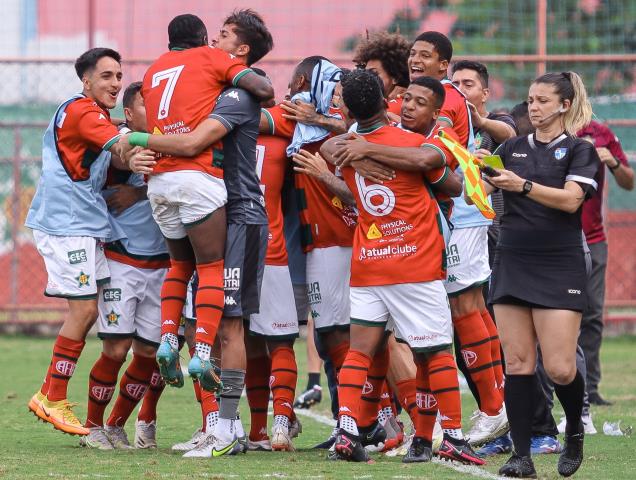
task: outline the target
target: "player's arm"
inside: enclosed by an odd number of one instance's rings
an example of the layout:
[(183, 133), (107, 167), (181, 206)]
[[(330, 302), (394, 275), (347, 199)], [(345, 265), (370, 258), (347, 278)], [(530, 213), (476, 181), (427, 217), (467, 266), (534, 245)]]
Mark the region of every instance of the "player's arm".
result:
[[(389, 167), (368, 158), (364, 158), (361, 160), (352, 161), (350, 166), (354, 168), (359, 175), (375, 183), (381, 184), (385, 181), (395, 178), (395, 171)], [(332, 138), (324, 142), (321, 146), (320, 152), (327, 161), (334, 165), (339, 165), (339, 159), (334, 155), (338, 148), (338, 141), (346, 138), (348, 134), (343, 134)]]
[(517, 135), (515, 129), (510, 125), (505, 122), (481, 116), (476, 107), (468, 101), (468, 104), (472, 122), (474, 128), (482, 130), (488, 133), (492, 138), (495, 141), (499, 144), (503, 143), (504, 141)]
[(453, 172), (450, 168), (446, 166), (443, 173), (441, 178), (432, 185), (435, 190), (448, 195), (451, 197), (456, 197), (462, 194), (463, 188), (462, 180), (457, 173)]
[(250, 70), (236, 81), (236, 86), (247, 91), (253, 95), (261, 102), (269, 100), (274, 98), (274, 90), (270, 81), (266, 78), (255, 73)]
[(147, 199), (147, 185), (139, 186), (124, 184), (118, 184), (120, 185), (115, 185), (109, 189), (111, 192), (106, 199), (106, 203), (110, 211), (111, 211), (116, 215), (118, 215), (138, 202)]
[(330, 171), (325, 161), (319, 153), (314, 154), (302, 149), (299, 152), (293, 155), (294, 167), (295, 172), (309, 175), (320, 181), (335, 195), (348, 205), (355, 205), (355, 199), (345, 182)]
[(597, 148), (597, 152), (602, 162), (607, 165), (610, 171), (613, 174), (618, 186), (626, 190), (633, 190), (634, 186), (634, 172), (630, 165), (617, 137), (610, 131), (609, 133), (615, 138), (608, 144), (607, 148)]
[(345, 121), (341, 119), (324, 115), (317, 112), (313, 104), (300, 101), (285, 101), (279, 106), (288, 113), (283, 114), (284, 118), (300, 123), (321, 127), (329, 131), (339, 134), (345, 133), (347, 129)]
[(424, 171), (443, 166), (444, 162), (443, 156), (437, 151), (433, 149), (416, 147), (396, 147), (368, 142), (362, 137), (356, 134), (350, 133), (336, 142), (338, 148), (334, 154), (340, 165), (347, 165), (354, 161), (370, 158), (396, 170), (411, 171)]

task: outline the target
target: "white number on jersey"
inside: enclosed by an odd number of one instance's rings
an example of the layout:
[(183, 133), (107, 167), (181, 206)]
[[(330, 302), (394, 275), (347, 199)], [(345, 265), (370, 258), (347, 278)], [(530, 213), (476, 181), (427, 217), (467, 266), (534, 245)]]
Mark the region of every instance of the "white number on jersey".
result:
[(265, 192), (265, 186), (262, 182), (262, 177), (263, 167), (265, 155), (265, 151), (266, 147), (263, 145), (256, 145), (256, 171), (258, 178), (261, 180), (260, 187), (264, 196)]
[(159, 111), (157, 115), (157, 119), (160, 120), (168, 117), (171, 99), (173, 94), (179, 77), (185, 65), (180, 65), (178, 66), (155, 73), (152, 78), (152, 88), (159, 86), (161, 82), (166, 81), (166, 83), (159, 106)]
[[(385, 216), (391, 213), (395, 206), (396, 199), (394, 194), (387, 186), (375, 184), (366, 185), (365, 179), (356, 172), (355, 174), (355, 178), (358, 189), (358, 193), (362, 204), (365, 210), (372, 215), (377, 216)], [(373, 197), (380, 197), (382, 202), (372, 202)]]

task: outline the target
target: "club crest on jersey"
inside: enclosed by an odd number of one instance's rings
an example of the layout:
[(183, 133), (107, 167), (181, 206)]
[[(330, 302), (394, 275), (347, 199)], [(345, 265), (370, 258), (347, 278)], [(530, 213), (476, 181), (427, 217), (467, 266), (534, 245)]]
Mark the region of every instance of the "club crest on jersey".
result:
[(80, 271), (80, 274), (76, 277), (75, 278), (78, 282), (78, 287), (88, 286), (90, 285), (89, 281), (90, 277), (91, 276), (86, 274), (82, 271)]
[(555, 159), (560, 160), (564, 158), (567, 152), (567, 148), (563, 147), (562, 147), (555, 149), (554, 155)]
[(121, 315), (117, 314), (112, 308), (111, 311), (107, 314), (106, 318), (108, 323), (108, 326), (116, 326), (118, 325), (118, 321)]
[(470, 367), (477, 361), (477, 355), (475, 352), (468, 350), (462, 350), (462, 355), (467, 366)]

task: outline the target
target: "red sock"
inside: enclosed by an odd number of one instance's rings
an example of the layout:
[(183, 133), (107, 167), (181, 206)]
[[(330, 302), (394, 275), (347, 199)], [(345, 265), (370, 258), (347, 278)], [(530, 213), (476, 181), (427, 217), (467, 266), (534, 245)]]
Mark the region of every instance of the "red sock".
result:
[(347, 415), (358, 422), (362, 391), (367, 377), (368, 371), (372, 361), (370, 357), (363, 353), (356, 350), (349, 350), (341, 367), (338, 382), (339, 416)]
[(185, 302), (188, 283), (194, 272), (195, 266), (193, 261), (180, 261), (171, 259), (171, 266), (165, 277), (161, 292), (161, 335), (170, 334), (177, 335), (184, 304)]
[(490, 417), (498, 414), (503, 404), (502, 396), (496, 385), (491, 353), (490, 336), (481, 315), (477, 310), (466, 315), (452, 319), (461, 344), (461, 351), (470, 376), (479, 393), (480, 409)]
[(408, 412), (410, 418), (414, 425), (417, 425), (419, 414), (418, 414), (416, 390), (416, 378), (411, 379), (407, 379), (396, 383), (396, 386), (399, 400), (404, 410)]
[(392, 404), (392, 397), (388, 383), (389, 382), (384, 383), (380, 399), (380, 409), (390, 408), (395, 416), (395, 411)]
[(51, 372), (47, 394), (48, 401), (59, 401), (67, 398), (67, 389), (68, 383), (74, 372), (78, 360), (85, 345), (85, 341), (73, 340), (59, 334), (54, 345), (52, 360)]
[(51, 361), (47, 370), (44, 380), (40, 389), (41, 394), (46, 396), (49, 388), (52, 370), (53, 362)]
[(367, 427), (371, 425), (376, 421), (381, 400), (382, 393), (385, 385), (389, 362), (389, 348), (384, 348), (383, 350), (376, 353), (373, 358), (367, 374), (367, 378), (362, 391), (358, 426), (363, 427)]
[(496, 380), (499, 391), (503, 392), (504, 373), (501, 358), (501, 346), (496, 325), (488, 310), (484, 309), (481, 313), (481, 315), (487, 330), (490, 337), (491, 357)]
[(152, 374), (148, 390), (144, 396), (142, 404), (138, 413), (137, 419), (144, 422), (149, 423), (156, 421), (157, 415), (156, 411), (158, 402), (165, 388), (165, 384), (160, 375), (159, 370), (156, 366)]
[(139, 355), (133, 355), (133, 359), (124, 373), (120, 381), (120, 389), (113, 409), (106, 423), (109, 426), (118, 426), (123, 427), (135, 407), (144, 396), (147, 390), (157, 363), (154, 357), (143, 357)]
[(262, 356), (260, 357), (248, 359), (245, 380), (246, 393), (248, 402), (250, 409), (251, 421), (249, 438), (253, 441), (259, 441), (268, 438), (267, 431), (267, 418), (270, 393), (270, 387), (269, 382), (271, 371), (271, 362), (269, 356)]
[(196, 296), (197, 327), (196, 332), (196, 343), (204, 343), (212, 346), (216, 337), (224, 306), (224, 293), (223, 260), (218, 261), (204, 264), (197, 264), (197, 272), (199, 276), (199, 283)]
[(432, 441), (433, 432), (438, 410), (437, 400), (431, 391), (429, 379), (429, 370), (428, 361), (424, 360), (416, 363), (417, 367), (416, 380), (416, 391), (417, 419), (414, 423), (416, 430), (415, 436), (422, 438), (428, 441)]
[(461, 402), (456, 363), (454, 357), (450, 352), (445, 351), (429, 355), (428, 361), (428, 368), (430, 389), (438, 404), (438, 408), (442, 416), (442, 427), (445, 429), (461, 429)]
[(88, 398), (88, 406), (87, 419), (85, 425), (88, 428), (92, 427), (103, 426), (103, 420), (104, 412), (112, 397), (116, 386), (119, 371), (124, 362), (115, 360), (102, 353), (93, 366), (89, 375)]
[(328, 355), (332, 363), (337, 376), (342, 365), (348, 353), (349, 349), (349, 342), (346, 341), (339, 344), (328, 351)]
[(271, 353), (271, 367), (270, 386), (273, 397), (273, 406), (274, 416), (283, 415), (291, 420), (293, 410), (292, 406), (295, 398), (295, 391), (297, 380), (297, 367), (294, 350), (289, 347), (277, 347)]
[(203, 431), (206, 432), (208, 431), (207, 418), (209, 413), (218, 412), (219, 408), (216, 396), (214, 393), (201, 389), (201, 406), (203, 418)]

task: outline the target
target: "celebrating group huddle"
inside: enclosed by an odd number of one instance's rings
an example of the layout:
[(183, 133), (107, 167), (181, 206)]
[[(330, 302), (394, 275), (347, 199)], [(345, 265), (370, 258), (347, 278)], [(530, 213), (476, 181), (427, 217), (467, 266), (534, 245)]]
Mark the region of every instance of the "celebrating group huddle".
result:
[[(186, 342), (190, 348), (189, 372), (203, 413), (203, 425), (191, 442), (177, 446), (189, 456), (223, 456), (253, 450), (294, 451), (293, 440), (302, 430), (294, 411), (297, 371), (293, 345), (301, 324), (311, 317), (310, 333), (338, 388), (333, 398), (338, 424), (326, 446), (331, 460), (368, 461), (370, 451), (386, 450), (407, 443), (403, 462), (429, 462), (433, 455), (477, 466), (486, 462), (477, 447), (513, 442), (515, 451), (499, 472), (504, 476), (537, 478), (530, 454), (537, 339), (545, 368), (567, 415), (566, 437), (558, 468), (560, 475), (571, 476), (583, 461), (582, 407), (584, 382), (574, 363), (578, 325), (586, 303), (581, 204), (594, 191), (600, 162), (593, 146), (574, 136), (592, 114), (580, 78), (574, 72), (544, 74), (530, 86), (527, 115), (536, 132), (520, 136), (512, 116), (486, 112), (488, 72), (482, 63), (457, 61), (447, 78), (453, 45), (445, 35), (432, 31), (421, 33), (412, 44), (399, 35), (382, 32), (363, 40), (355, 53), (356, 70), (343, 70), (319, 55), (303, 59), (293, 71), (288, 100), (275, 105), (273, 88), (264, 71), (250, 67), (272, 50), (273, 40), (262, 19), (250, 9), (230, 14), (210, 47), (204, 23), (194, 15), (178, 15), (168, 25), (169, 49), (149, 67), (142, 82), (131, 83), (122, 97), (126, 121), (116, 127), (109, 114), (123, 85), (119, 53), (107, 48), (90, 49), (77, 59), (76, 69), (84, 91), (60, 105), (43, 138), (43, 173), (27, 219), (49, 274), (45, 295), (67, 298), (70, 312), (56, 341), (45, 382), (28, 403), (31, 411), (63, 432), (80, 435), (83, 446), (102, 449), (131, 448), (123, 426), (140, 401), (134, 445), (138, 448), (156, 447), (156, 405), (165, 385), (185, 385), (178, 353)], [(88, 419), (82, 424), (73, 413), (65, 390), (95, 319), (104, 350), (89, 374)], [(497, 154), (504, 168), (485, 168), (475, 184), (483, 195), (492, 194), (495, 222), (474, 205), (457, 156), (476, 162)], [(458, 368), (463, 372), (480, 407), (472, 428), (463, 434)], [(111, 415), (104, 423), (104, 411), (115, 392), (118, 374), (131, 347), (134, 358), (123, 375)], [(250, 432), (246, 434), (236, 411), (245, 388), (251, 412)], [(410, 438), (396, 416), (402, 407), (413, 425)], [(273, 427), (266, 429), (270, 392), (273, 399)]]

